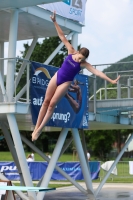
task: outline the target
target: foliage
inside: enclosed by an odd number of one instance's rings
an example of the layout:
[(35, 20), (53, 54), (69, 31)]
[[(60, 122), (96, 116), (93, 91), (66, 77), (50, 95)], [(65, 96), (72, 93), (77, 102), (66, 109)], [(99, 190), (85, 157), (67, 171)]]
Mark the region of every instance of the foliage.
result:
[(88, 151), (90, 151), (91, 155), (98, 157), (99, 160), (103, 160), (105, 159), (107, 154), (112, 150), (112, 145), (115, 140), (114, 131), (115, 130), (102, 130), (98, 131), (94, 130), (89, 130), (91, 131), (85, 131), (86, 140), (87, 144)]

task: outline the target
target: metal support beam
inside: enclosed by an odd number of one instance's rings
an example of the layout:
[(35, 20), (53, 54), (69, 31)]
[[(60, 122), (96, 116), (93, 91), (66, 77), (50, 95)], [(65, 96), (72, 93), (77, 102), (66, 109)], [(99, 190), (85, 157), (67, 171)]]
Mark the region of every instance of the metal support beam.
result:
[[(87, 191), (79, 184), (73, 179), (64, 171), (59, 167), (58, 167), (56, 164), (55, 169), (61, 174), (69, 181), (82, 192), (85, 194), (87, 194)], [(32, 149), (37, 153), (45, 160), (48, 162), (51, 160), (41, 151), (32, 143), (26, 138), (22, 135), (21, 134), (22, 141), (25, 143)], [(39, 181), (38, 185), (36, 186), (40, 186), (40, 185), (42, 181), (43, 180)]]
[(84, 177), (85, 182), (87, 187), (88, 195), (88, 197), (94, 200), (95, 198), (94, 199), (94, 194), (93, 190), (91, 177), (89, 169), (87, 164), (86, 161), (82, 146), (80, 139), (80, 138), (79, 134), (78, 129), (74, 128), (72, 129), (70, 130), (72, 130), (73, 138), (75, 143), (76, 149), (77, 150), (80, 162), (80, 163)]
[(72, 38), (71, 43), (75, 50), (78, 50), (78, 33), (74, 33), (72, 36)]
[(94, 194), (96, 198), (97, 196), (101, 190), (106, 181), (110, 175), (112, 171), (119, 161), (121, 157), (125, 151), (129, 144), (133, 138), (133, 134), (131, 134), (130, 138), (128, 140), (125, 144), (121, 151), (112, 165), (104, 178), (95, 192)]
[[(58, 159), (63, 145), (67, 135), (69, 129), (65, 128), (61, 130), (61, 132), (57, 142), (53, 153), (46, 171), (42, 181), (42, 184), (39, 186), (43, 187), (47, 187), (48, 185), (53, 172), (56, 165), (56, 163)], [(37, 199), (38, 200), (43, 200), (45, 193), (46, 192), (40, 192), (39, 194), (38, 192)]]
[[(14, 9), (16, 10), (12, 10), (11, 12), (10, 25), (9, 40), (8, 57), (10, 58), (14, 58), (16, 55), (16, 44), (17, 38), (18, 22), (18, 9)], [(14, 87), (14, 81), (15, 65), (15, 60), (8, 60), (7, 71), (8, 72), (7, 75), (6, 87), (8, 99), (8, 102), (13, 102)]]
[[(15, 85), (17, 89), (18, 84), (25, 69), (27, 64), (27, 61), (23, 61), (23, 63), (20, 69), (19, 68), (19, 72), (15, 80)], [(25, 57), (26, 60), (29, 60), (34, 49), (37, 42), (38, 38), (34, 38), (30, 47), (28, 50), (28, 51)]]
[[(48, 58), (44, 63), (44, 64), (48, 65), (51, 61), (56, 55), (64, 45), (64, 44), (62, 41), (59, 45)], [(72, 37), (73, 33), (72, 31), (69, 35), (68, 34), (66, 38), (69, 39)]]
[[(0, 71), (2, 80), (4, 83), (4, 60), (0, 60)], [(2, 41), (0, 41), (0, 58), (4, 58), (4, 42)], [(3, 95), (0, 87), (0, 102), (3, 102)]]
[[(94, 113), (95, 115), (97, 111), (96, 106), (96, 75), (94, 75), (95, 79), (94, 77)], [(95, 66), (95, 68), (96, 68), (96, 67)]]
[(20, 181), (22, 185), (26, 185), (24, 183), (24, 181), (20, 165), (17, 155), (16, 150), (14, 147), (14, 145), (11, 137), (7, 127), (5, 123), (1, 123), (1, 127), (6, 140), (8, 146), (13, 158), (15, 163), (17, 167), (20, 178)]
[[(30, 174), (28, 167), (28, 166), (25, 155), (23, 147), (21, 140), (20, 134), (18, 128), (16, 120), (14, 115), (12, 114), (7, 114), (7, 118), (9, 123), (9, 125), (11, 132), (14, 143), (16, 149), (17, 155), (19, 159), (20, 164), (24, 179), (26, 186), (31, 186), (31, 187), (33, 186)], [(35, 192), (28, 192), (29, 199), (32, 200), (36, 200), (36, 197)]]
[[(105, 101), (107, 98), (107, 81), (105, 79), (104, 83), (105, 81)], [(105, 72), (105, 74), (106, 74), (106, 73)], [(101, 99), (100, 98), (100, 100), (101, 100)]]
[[(7, 97), (5, 88), (4, 83), (4, 82), (1, 72), (0, 73), (0, 87), (1, 91), (0, 94), (1, 92), (0, 96), (3, 96), (1, 97), (0, 97), (1, 101), (5, 100), (3, 101), (7, 102)], [(3, 100), (3, 98), (4, 98), (4, 99)]]

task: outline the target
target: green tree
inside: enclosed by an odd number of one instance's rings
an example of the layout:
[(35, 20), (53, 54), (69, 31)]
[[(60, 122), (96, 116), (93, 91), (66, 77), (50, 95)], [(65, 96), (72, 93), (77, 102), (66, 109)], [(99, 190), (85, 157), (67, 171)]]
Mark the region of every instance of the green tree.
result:
[(92, 155), (97, 156), (99, 160), (103, 160), (105, 159), (107, 154), (109, 154), (113, 147), (112, 148), (112, 144), (113, 144), (115, 140), (115, 136), (114, 132), (116, 131), (113, 130), (92, 130), (88, 131), (85, 131), (86, 140), (87, 144), (87, 147), (90, 151), (91, 149)]

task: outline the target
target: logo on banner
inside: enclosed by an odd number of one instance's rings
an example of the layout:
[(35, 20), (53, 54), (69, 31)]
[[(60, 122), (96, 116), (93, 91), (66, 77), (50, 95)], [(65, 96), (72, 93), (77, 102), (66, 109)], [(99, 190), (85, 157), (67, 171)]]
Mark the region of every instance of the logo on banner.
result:
[(72, 0), (72, 6), (78, 8), (82, 9), (82, 0)]
[(71, 4), (71, 0), (63, 0), (63, 2), (69, 5)]
[[(82, 0), (64, 0), (62, 1), (68, 5), (71, 5), (74, 7), (82, 9)], [(71, 3), (72, 1), (72, 4)]]
[[(34, 84), (38, 84), (44, 86), (46, 86), (47, 88), (49, 81), (50, 80), (46, 80), (49, 79), (51, 79), (51, 77), (47, 69), (43, 67), (40, 67), (36, 69), (34, 75), (33, 73), (32, 82)], [(41, 73), (45, 74), (45, 75), (47, 78), (47, 79), (40, 78), (39, 77), (38, 75), (40, 74)]]

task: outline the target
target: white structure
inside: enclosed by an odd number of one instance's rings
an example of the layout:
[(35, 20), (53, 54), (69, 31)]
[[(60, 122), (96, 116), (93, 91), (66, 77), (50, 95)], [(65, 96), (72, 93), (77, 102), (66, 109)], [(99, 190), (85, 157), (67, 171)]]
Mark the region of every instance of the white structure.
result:
[[(101, 189), (113, 167), (117, 164), (123, 151), (113, 164), (110, 169), (105, 178), (98, 188), (94, 194), (90, 173), (85, 157), (86, 153), (86, 148), (85, 143), (84, 134), (82, 135), (83, 139), (84, 152), (80, 140), (78, 129), (72, 129), (72, 134), (79, 157), (87, 189), (85, 189), (70, 177), (56, 165), (59, 155), (64, 152), (67, 147), (72, 140), (72, 138), (67, 145), (63, 147), (64, 142), (68, 132), (68, 129), (66, 128), (62, 130), (60, 135), (52, 157), (49, 161), (49, 158), (42, 153), (33, 143), (27, 140), (24, 136), (20, 136), (19, 130), (33, 130), (33, 125), (32, 125), (29, 107), (30, 103), (29, 102), (29, 63), (28, 61), (31, 55), (36, 44), (38, 38), (44, 38), (48, 36), (53, 36), (57, 35), (55, 28), (49, 17), (50, 12), (34, 5), (45, 3), (58, 2), (55, 0), (15, 0), (13, 1), (9, 0), (5, 0), (0, 2), (0, 9), (1, 7), (0, 16), (0, 64), (0, 89), (1, 87), (0, 96), (0, 125), (8, 145), (13, 157), (21, 178), (22, 183), (27, 186), (33, 186), (31, 178), (26, 160), (25, 155), (23, 148), (22, 141), (29, 145), (32, 149), (41, 155), (45, 160), (50, 163), (44, 176), (38, 185), (43, 187), (47, 187), (54, 169), (55, 168), (64, 176), (71, 182), (82, 192), (86, 194), (90, 199), (95, 199)], [(73, 46), (77, 49), (78, 39), (78, 34), (82, 32), (82, 25), (78, 22), (67, 19), (57, 15), (57, 20), (69, 40), (71, 36)], [(16, 78), (14, 76), (15, 72), (16, 52), (16, 44), (17, 40), (24, 40), (26, 39), (33, 39), (32, 43), (29, 49), (18, 74)], [(4, 61), (3, 59), (4, 55), (4, 42), (9, 41), (8, 55), (8, 59), (6, 83), (6, 88), (4, 85), (4, 75), (3, 77)], [(35, 192), (28, 192), (28, 197), (21, 192), (16, 191), (21, 198), (27, 200), (42, 200), (45, 194), (44, 192), (38, 193), (36, 196)], [(16, 95), (16, 88), (25, 69), (27, 64), (27, 82), (24, 88)], [(51, 54), (51, 56), (44, 62), (48, 64), (64, 44), (60, 44), (59, 47)], [(25, 103), (20, 101), (21, 96), (27, 91), (27, 98)], [(6, 180), (6, 177), (0, 173), (0, 179)], [(132, 138), (132, 135), (128, 141), (124, 148), (126, 147)], [(9, 130), (11, 131), (12, 138), (11, 138)], [(47, 126), (45, 130), (49, 129)]]

